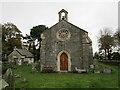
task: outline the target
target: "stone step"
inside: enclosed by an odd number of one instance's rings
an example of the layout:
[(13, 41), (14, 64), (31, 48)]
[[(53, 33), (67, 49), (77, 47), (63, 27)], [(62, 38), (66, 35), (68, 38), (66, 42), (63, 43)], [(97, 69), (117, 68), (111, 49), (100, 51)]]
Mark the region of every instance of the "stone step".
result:
[(68, 71), (60, 71), (57, 73), (68, 73)]

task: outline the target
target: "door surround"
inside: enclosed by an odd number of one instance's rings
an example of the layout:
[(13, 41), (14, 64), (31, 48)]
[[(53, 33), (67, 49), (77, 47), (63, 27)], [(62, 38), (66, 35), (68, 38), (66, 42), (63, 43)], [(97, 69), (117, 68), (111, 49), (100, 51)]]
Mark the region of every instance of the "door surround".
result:
[(62, 53), (65, 53), (68, 57), (68, 71), (71, 71), (71, 59), (70, 55), (67, 51), (63, 50), (62, 51), (58, 53), (57, 58), (57, 71), (60, 71), (60, 57)]

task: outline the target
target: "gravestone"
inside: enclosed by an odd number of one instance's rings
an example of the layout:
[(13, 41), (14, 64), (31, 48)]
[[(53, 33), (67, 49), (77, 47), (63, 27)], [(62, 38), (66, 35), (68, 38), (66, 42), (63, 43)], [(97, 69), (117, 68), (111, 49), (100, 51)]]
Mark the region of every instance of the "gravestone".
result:
[(90, 68), (93, 69), (94, 69), (94, 65), (90, 65)]
[(15, 74), (14, 77), (19, 78), (22, 76), (19, 74)]
[(12, 71), (11, 67), (10, 69), (9, 67), (6, 72), (3, 77), (5, 77), (3, 79), (9, 84), (8, 88), (14, 88), (14, 77)]
[(111, 74), (112, 73), (112, 69), (108, 68), (105, 68), (103, 71), (103, 73)]
[(100, 66), (96, 64), (95, 66), (95, 70), (97, 70), (99, 67)]
[(23, 82), (27, 82), (27, 80), (28, 79), (24, 78), (20, 81)]
[(94, 73), (100, 73), (100, 71), (98, 70), (94, 70)]
[(9, 86), (9, 84), (3, 79), (0, 80), (1, 87), (0, 85), (0, 90), (2, 90)]

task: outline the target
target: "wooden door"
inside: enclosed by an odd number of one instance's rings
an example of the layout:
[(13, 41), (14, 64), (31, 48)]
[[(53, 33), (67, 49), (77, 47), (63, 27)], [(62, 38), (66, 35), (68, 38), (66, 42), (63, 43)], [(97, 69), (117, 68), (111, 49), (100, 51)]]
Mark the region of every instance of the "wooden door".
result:
[(60, 70), (68, 70), (68, 57), (66, 53), (62, 53), (60, 57)]

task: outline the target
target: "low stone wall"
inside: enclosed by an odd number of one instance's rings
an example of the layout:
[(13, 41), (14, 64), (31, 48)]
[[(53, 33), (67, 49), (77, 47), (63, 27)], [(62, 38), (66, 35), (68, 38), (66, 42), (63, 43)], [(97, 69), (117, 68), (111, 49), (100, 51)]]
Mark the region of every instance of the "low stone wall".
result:
[(120, 60), (100, 60), (99, 62), (107, 64), (118, 65), (120, 66)]

